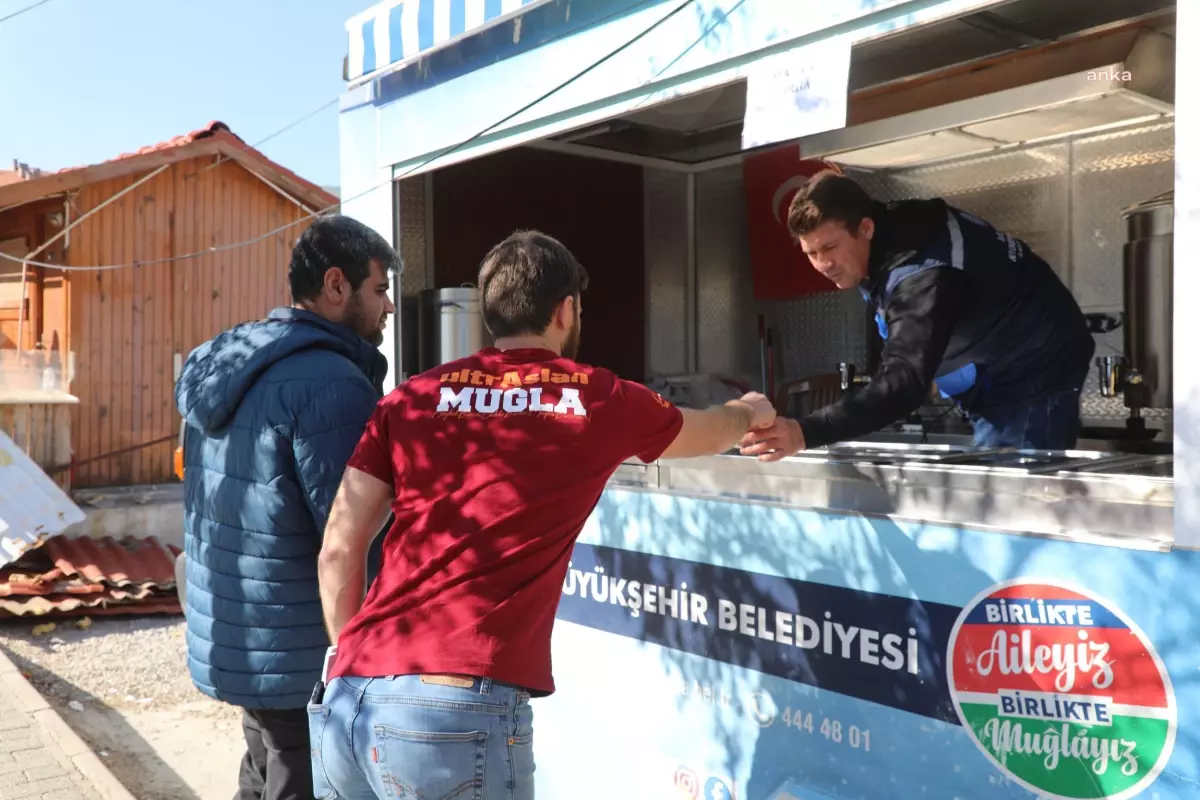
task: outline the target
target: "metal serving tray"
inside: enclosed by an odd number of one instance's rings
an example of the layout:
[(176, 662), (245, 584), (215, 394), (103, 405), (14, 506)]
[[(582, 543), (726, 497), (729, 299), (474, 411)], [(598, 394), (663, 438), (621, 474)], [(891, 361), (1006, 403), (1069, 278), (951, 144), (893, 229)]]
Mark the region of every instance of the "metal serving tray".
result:
[(1062, 451), (977, 448), (957, 445), (922, 445), (895, 443), (851, 442), (801, 453), (798, 458), (810, 457), (832, 462), (879, 465), (912, 465), (944, 467), (972, 470), (982, 469), (1035, 474), (1051, 473), (1131, 460), (1129, 456), (1119, 456), (1109, 453), (1082, 450)]
[(853, 463), (894, 464), (915, 462), (932, 464), (943, 463), (948, 459), (961, 457), (972, 452), (982, 452), (969, 447), (956, 445), (918, 444), (875, 442), (846, 442), (824, 448), (802, 451), (797, 457), (807, 457)]
[(1151, 478), (1173, 480), (1174, 474), (1174, 463), (1173, 456), (1129, 456), (1082, 467), (1074, 471), (1092, 474), (1109, 475), (1117, 477), (1128, 477)]

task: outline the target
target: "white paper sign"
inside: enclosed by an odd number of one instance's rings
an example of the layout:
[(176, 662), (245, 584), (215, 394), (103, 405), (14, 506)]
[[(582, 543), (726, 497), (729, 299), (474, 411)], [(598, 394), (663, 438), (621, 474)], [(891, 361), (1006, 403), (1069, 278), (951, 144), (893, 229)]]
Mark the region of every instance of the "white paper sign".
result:
[(747, 69), (747, 104), (742, 137), (742, 149), (752, 149), (844, 127), (846, 123), (851, 44), (846, 38), (822, 42), (760, 60)]

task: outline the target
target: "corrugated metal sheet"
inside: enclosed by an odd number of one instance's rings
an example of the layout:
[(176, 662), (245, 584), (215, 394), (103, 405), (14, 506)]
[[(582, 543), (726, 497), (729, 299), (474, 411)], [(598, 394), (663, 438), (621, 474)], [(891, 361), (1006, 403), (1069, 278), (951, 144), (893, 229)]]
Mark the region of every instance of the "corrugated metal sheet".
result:
[(175, 580), (174, 561), (180, 551), (172, 546), (164, 545), (155, 537), (139, 538), (130, 537), (120, 540), (109, 537), (98, 539), (87, 537), (56, 537), (45, 544), (44, 553), (53, 560), (64, 575), (92, 582), (104, 582), (119, 587), (140, 586), (155, 586), (167, 589), (173, 588)]
[(181, 613), (175, 590), (174, 560), (179, 551), (159, 543), (156, 539), (68, 537), (58, 536), (47, 540), (43, 547), (0, 570), (0, 615), (33, 616), (80, 611), (95, 613)]
[(0, 565), (10, 564), (26, 552), (39, 546), (47, 539), (60, 533), (69, 526), (85, 519), (84, 512), (4, 433), (0, 431)]
[[(164, 596), (142, 600), (132, 604), (100, 605), (84, 605), (80, 603), (61, 603), (44, 611), (36, 612), (31, 608), (26, 612), (28, 616), (49, 615), (55, 618), (90, 617), (166, 614), (173, 615), (181, 615), (182, 611), (178, 598)], [(45, 600), (38, 597), (39, 601)]]
[(35, 596), (17, 599), (11, 598), (0, 599), (0, 618), (11, 616), (24, 617), (51, 616), (56, 617), (161, 614), (182, 614), (178, 597), (159, 595), (133, 600), (127, 598), (118, 592), (80, 596), (70, 595)]

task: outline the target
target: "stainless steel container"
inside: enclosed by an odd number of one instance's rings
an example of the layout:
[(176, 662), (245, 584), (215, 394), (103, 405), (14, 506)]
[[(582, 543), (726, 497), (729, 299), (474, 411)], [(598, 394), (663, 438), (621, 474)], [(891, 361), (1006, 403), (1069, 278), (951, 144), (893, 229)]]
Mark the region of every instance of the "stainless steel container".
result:
[[(1172, 356), (1173, 228), (1174, 215), (1173, 190), (1125, 209), (1123, 216), (1127, 224), (1127, 242), (1124, 247), (1124, 261), (1125, 357), (1131, 370), (1140, 376), (1140, 384), (1127, 389), (1126, 405), (1165, 409), (1173, 408)], [(1131, 389), (1137, 392), (1136, 402), (1127, 394)]]
[(477, 289), (473, 287), (460, 287), (428, 290), (421, 292), (421, 371), (432, 369), (442, 364), (471, 355), (492, 343), (483, 321)]

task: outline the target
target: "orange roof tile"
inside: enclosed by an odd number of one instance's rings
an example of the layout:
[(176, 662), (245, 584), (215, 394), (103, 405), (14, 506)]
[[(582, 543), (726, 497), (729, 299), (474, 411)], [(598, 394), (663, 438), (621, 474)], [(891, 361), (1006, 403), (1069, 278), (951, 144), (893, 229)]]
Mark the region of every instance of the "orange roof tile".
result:
[[(45, 172), (21, 181), (29, 191), (19, 190), (23, 202), (30, 202), (23, 196), (38, 193), (39, 184), (46, 186), (43, 197), (62, 191), (62, 178), (77, 173), (87, 173), (105, 165), (116, 165), (128, 161), (131, 168), (136, 169), (135, 159), (189, 147), (200, 142), (211, 141), (219, 143), (223, 151), (232, 151), (230, 157), (236, 160), (244, 158), (263, 166), (310, 202), (322, 209), (339, 204), (339, 198), (318, 185), (273, 161), (232, 132), (228, 125), (219, 121), (212, 121), (203, 127), (158, 143), (145, 146), (98, 163), (64, 168), (53, 172)], [(86, 183), (89, 175), (84, 174), (75, 179), (74, 184)], [(0, 195), (0, 206), (6, 205), (5, 198)], [(0, 187), (10, 185), (0, 179)]]
[[(225, 132), (238, 142), (245, 146), (244, 141), (233, 133), (227, 125), (219, 121), (212, 121), (205, 126), (189, 133), (173, 137), (165, 141), (150, 145), (144, 146), (134, 151), (121, 154), (100, 163), (109, 163), (151, 153), (169, 150), (187, 145), (203, 139), (208, 138), (219, 132)], [(87, 168), (95, 164), (88, 164), (59, 169), (56, 173), (64, 173)]]

